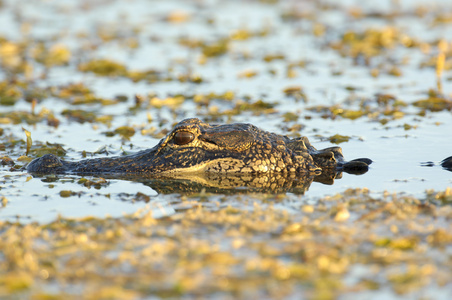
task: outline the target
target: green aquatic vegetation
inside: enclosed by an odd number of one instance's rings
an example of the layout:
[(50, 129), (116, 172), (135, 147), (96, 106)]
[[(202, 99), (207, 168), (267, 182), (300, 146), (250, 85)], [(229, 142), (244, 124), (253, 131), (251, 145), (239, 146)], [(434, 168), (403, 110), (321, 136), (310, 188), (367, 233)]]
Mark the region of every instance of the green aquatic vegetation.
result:
[(282, 116), (284, 120), (284, 122), (286, 122), (297, 121), (299, 117), (299, 115), (295, 113), (289, 112), (286, 113), (282, 115)]
[(397, 106), (401, 105), (406, 106), (406, 104), (399, 100), (398, 100), (396, 96), (391, 94), (380, 94), (380, 93), (375, 95), (376, 101), (379, 105), (384, 106), (390, 105), (393, 106)]
[(268, 35), (270, 33), (271, 29), (270, 27), (265, 27), (261, 29), (256, 31), (251, 31), (247, 29), (241, 29), (233, 30), (229, 35), (229, 36), (231, 40), (240, 41), (244, 41), (254, 37), (264, 37)]
[[(452, 216), (450, 205), (436, 206), (417, 198), (398, 195), (373, 197), (364, 189), (350, 189), (339, 194), (321, 199), (315, 205), (304, 205), (298, 214), (290, 214), (264, 202), (265, 196), (253, 200), (253, 209), (230, 206), (222, 207), (194, 201), (194, 205), (173, 215), (158, 219), (153, 218), (150, 210), (143, 208), (132, 214), (117, 218), (108, 217), (100, 218), (90, 216), (76, 219), (63, 218), (44, 224), (0, 221), (0, 247), (4, 250), (0, 260), (0, 292), (7, 290), (12, 296), (39, 295), (58, 282), (67, 281), (84, 288), (86, 298), (113, 293), (116, 297), (126, 291), (138, 298), (144, 298), (153, 295), (180, 296), (188, 293), (210, 297), (216, 295), (258, 295), (271, 292), (268, 286), (278, 286), (273, 295), (288, 297), (296, 290), (303, 290), (301, 296), (311, 296), (317, 298), (347, 297), (352, 290), (373, 291), (388, 287), (401, 295), (420, 290), (425, 283), (441, 285), (452, 267), (447, 262), (447, 253), (442, 251), (452, 239), (445, 221)], [(77, 184), (100, 189), (109, 183), (104, 178), (82, 179)], [(355, 283), (346, 283), (344, 278), (351, 273), (356, 265), (368, 271), (358, 275)], [(150, 196), (141, 193), (123, 194), (124, 200), (138, 199), (149, 202)], [(65, 188), (58, 195), (70, 201), (81, 194)], [(337, 218), (337, 213), (345, 210), (354, 218), (351, 223), (348, 218)], [(444, 192), (430, 193), (434, 197)], [(79, 295), (75, 290), (70, 296)]]
[(19, 138), (17, 137), (12, 134), (7, 130), (6, 129), (4, 135), (0, 135), (0, 151), (6, 156), (13, 156), (13, 155), (17, 156), (21, 154), (25, 154), (26, 144), (26, 138), (25, 134), (21, 133)]
[(81, 82), (79, 83), (72, 83), (62, 86), (56, 87), (52, 89), (52, 95), (55, 97), (67, 100), (73, 105), (91, 104), (112, 105), (117, 103), (120, 101), (117, 99), (104, 99), (96, 96), (92, 90), (83, 83)]
[(71, 58), (71, 53), (69, 49), (65, 46), (61, 44), (57, 44), (50, 46), (42, 42), (40, 42), (31, 49), (31, 53), (33, 58), (38, 62), (46, 66), (46, 67), (59, 66), (68, 64)]
[(417, 127), (417, 125), (411, 125), (406, 123), (404, 124), (403, 125), (404, 130), (408, 131), (409, 130), (418, 128)]
[(81, 123), (86, 123), (84, 122), (92, 123), (99, 122), (108, 124), (112, 120), (112, 116), (106, 115), (98, 115), (96, 112), (92, 111), (87, 111), (79, 109), (66, 109), (61, 112), (61, 114), (71, 120)]
[(26, 154), (27, 156), (30, 151), (32, 145), (32, 141), (31, 134), (29, 131), (22, 127), (22, 129), (24, 132), (26, 136), (26, 151), (25, 156)]
[(15, 293), (23, 291), (28, 289), (34, 284), (34, 280), (33, 279), (30, 275), (25, 272), (21, 272), (19, 271), (16, 273), (12, 273), (5, 276), (0, 277), (0, 287), (4, 288), (9, 293)]
[(5, 197), (1, 197), (0, 201), (1, 203), (1, 207), (6, 207), (8, 203), (8, 199)]
[(42, 88), (35, 86), (30, 85), (23, 89), (23, 96), (25, 100), (25, 101), (29, 102), (38, 101), (36, 102), (41, 102), (48, 98), (50, 94), (50, 89), (46, 88)]
[(403, 75), (403, 74), (400, 68), (396, 66), (392, 66), (387, 72), (387, 74), (398, 77)]
[(258, 75), (258, 72), (254, 70), (250, 69), (246, 69), (238, 73), (237, 77), (240, 78), (252, 78)]
[(185, 96), (176, 96), (174, 97), (169, 97), (165, 99), (161, 99), (157, 97), (154, 97), (149, 100), (149, 105), (152, 107), (158, 108), (167, 107), (172, 109), (176, 109), (177, 108), (183, 104), (185, 100)]
[(78, 195), (78, 193), (70, 190), (62, 190), (63, 191), (60, 191), (59, 195), (61, 195), (59, 196), (63, 198), (67, 198), (69, 197)]
[(91, 95), (93, 94), (93, 91), (83, 83), (79, 82), (80, 83), (71, 83), (63, 86), (59, 86), (52, 89), (52, 94), (56, 97), (64, 99), (69, 99), (77, 96), (79, 97)]
[(113, 116), (111, 115), (100, 115), (102, 116), (98, 116), (95, 118), (95, 122), (107, 125), (107, 126), (111, 126), (111, 122), (113, 121)]
[(35, 124), (39, 122), (43, 119), (42, 117), (38, 115), (34, 115), (28, 112), (20, 111), (12, 111), (14, 112), (6, 113), (0, 113), (0, 118), (2, 118), (2, 123), (5, 124), (11, 123), (14, 124), (19, 124), (24, 122), (28, 124)]
[(263, 61), (267, 62), (267, 63), (271, 62), (275, 60), (285, 60), (285, 55), (281, 53), (276, 53), (278, 54), (268, 54), (263, 57)]
[(437, 271), (435, 267), (431, 265), (419, 266), (414, 264), (410, 264), (406, 271), (401, 271), (395, 272), (388, 274), (387, 279), (391, 283), (394, 290), (399, 294), (405, 294), (417, 290), (421, 287), (430, 283), (429, 279), (432, 275), (436, 275)]
[(283, 21), (286, 22), (298, 21), (302, 19), (310, 20), (314, 20), (316, 18), (315, 13), (314, 11), (304, 10), (293, 9), (289, 9), (282, 12), (280, 16)]
[(350, 136), (346, 136), (338, 134), (336, 134), (328, 138), (331, 143), (338, 144), (345, 142), (348, 142), (350, 140)]
[(449, 187), (444, 190), (446, 191), (441, 192), (427, 191), (427, 196), (430, 202), (438, 203), (444, 205), (450, 205), (452, 202), (452, 188)]
[(355, 120), (365, 115), (366, 113), (366, 111), (358, 110), (354, 110), (339, 108), (335, 109), (332, 109), (333, 116), (334, 115), (340, 116), (347, 119)]
[(250, 39), (253, 35), (254, 34), (250, 31), (246, 29), (237, 29), (239, 30), (235, 30), (230, 33), (230, 38), (233, 40), (237, 40), (242, 41)]
[(134, 135), (135, 134), (135, 130), (133, 127), (129, 126), (123, 126), (116, 128), (114, 131), (114, 133), (118, 134), (124, 138), (124, 139), (128, 139)]
[(117, 104), (118, 102), (117, 100), (111, 99), (106, 99), (97, 97), (93, 95), (87, 95), (89, 96), (81, 97), (74, 97), (73, 101), (72, 102), (73, 105), (94, 104), (100, 104), (104, 106)]
[(5, 38), (0, 37), (0, 65), (3, 72), (7, 72), (11, 78), (16, 78), (17, 75), (23, 75), (30, 76), (33, 70), (32, 64), (28, 60), (28, 45), (26, 41), (10, 41)]
[[(403, 109), (409, 105), (401, 100), (397, 99), (394, 95), (386, 94), (379, 94), (375, 95), (375, 98), (359, 98), (352, 95), (343, 101), (343, 103), (329, 106), (321, 105), (307, 107), (307, 110), (321, 114), (323, 118), (329, 118), (334, 119), (338, 117), (354, 120), (359, 118), (366, 117), (372, 120), (385, 124), (392, 120), (402, 119), (406, 114)], [(350, 109), (351, 105), (355, 105), (358, 109)], [(349, 90), (354, 87), (347, 87)]]
[(417, 237), (413, 236), (414, 237), (405, 237), (393, 239), (385, 237), (374, 242), (375, 246), (380, 247), (386, 247), (394, 249), (405, 250), (413, 250), (417, 245), (419, 241)]
[(194, 94), (192, 98), (194, 102), (200, 104), (208, 106), (212, 100), (222, 100), (227, 102), (231, 102), (232, 101), (236, 98), (236, 94), (232, 91), (227, 91), (221, 94), (212, 92), (211, 93), (203, 94)]
[(112, 137), (116, 135), (117, 134), (113, 131), (106, 131), (102, 133), (107, 137)]
[(14, 165), (14, 160), (7, 156), (0, 156), (0, 164), (3, 166), (9, 165), (10, 166)]
[[(426, 59), (420, 63), (420, 68), (437, 68), (438, 60), (438, 56), (430, 56), (430, 57)], [(452, 51), (449, 51), (449, 53), (447, 53), (447, 59), (445, 56), (444, 61), (442, 64), (442, 69), (443, 71), (447, 71), (452, 70)]]
[(386, 27), (381, 29), (370, 28), (360, 32), (352, 31), (345, 32), (342, 36), (340, 40), (330, 43), (329, 46), (344, 56), (348, 56), (357, 59), (362, 57), (365, 64), (369, 64), (370, 58), (384, 54), (388, 50), (392, 49), (399, 46), (408, 47), (413, 47), (419, 43), (404, 33), (402, 33), (394, 27)]
[(452, 110), (452, 100), (447, 99), (441, 96), (439, 96), (431, 95), (429, 98), (420, 100), (413, 102), (413, 105), (417, 107), (435, 112), (441, 111), (444, 110)]
[(180, 74), (177, 76), (177, 80), (180, 82), (189, 82), (199, 84), (204, 82), (205, 80), (198, 74)]
[(308, 98), (306, 94), (300, 86), (292, 86), (284, 89), (283, 92), (287, 97), (290, 97), (298, 101), (301, 100), (304, 102), (308, 102)]
[(178, 39), (178, 44), (182, 46), (186, 47), (190, 49), (194, 49), (199, 48), (201, 47), (203, 43), (204, 42), (199, 39), (196, 39), (184, 37), (182, 37)]
[(80, 109), (73, 110), (75, 109), (64, 109), (61, 114), (66, 117), (70, 119), (80, 123), (89, 122), (91, 123), (96, 121), (97, 114), (94, 112), (85, 111)]
[(19, 124), (24, 123), (32, 125), (41, 122), (46, 121), (49, 126), (57, 127), (59, 124), (59, 120), (54, 116), (52, 112), (47, 109), (43, 107), (38, 113), (22, 111), (18, 110), (10, 112), (0, 113), (0, 123), (7, 124)]
[(233, 109), (231, 110), (225, 111), (226, 114), (230, 114), (235, 115), (240, 113), (244, 111), (250, 111), (256, 114), (262, 114), (260, 113), (267, 114), (273, 113), (276, 111), (274, 107), (275, 107), (277, 103), (265, 102), (267, 101), (262, 100), (258, 100), (254, 102), (248, 102), (241, 100), (237, 100)]
[(164, 18), (164, 20), (170, 23), (183, 23), (187, 22), (191, 19), (192, 15), (188, 12), (183, 10), (176, 9), (168, 13)]
[(127, 67), (120, 63), (111, 60), (105, 59), (96, 59), (98, 60), (93, 60), (80, 64), (78, 68), (82, 72), (90, 72), (95, 74), (99, 76), (105, 76), (109, 77), (126, 76), (127, 74)]
[(354, 120), (362, 117), (369, 114), (369, 109), (365, 107), (364, 107), (360, 110), (346, 109), (341, 105), (326, 106), (324, 105), (319, 105), (315, 106), (309, 107), (306, 110), (314, 112), (321, 113), (323, 118), (329, 118), (333, 119), (339, 116), (343, 118)]
[(95, 189), (99, 189), (103, 187), (105, 187), (109, 185), (109, 181), (103, 178), (96, 178), (92, 179), (82, 178), (78, 180), (77, 183), (84, 186), (88, 188), (94, 187)]
[(438, 26), (446, 24), (452, 23), (452, 13), (442, 11), (438, 13), (437, 12), (432, 22), (434, 26)]
[[(163, 74), (165, 73), (152, 69), (144, 70), (141, 71), (137, 70), (130, 70), (124, 65), (120, 63), (110, 60), (104, 59), (99, 59), (97, 60), (93, 60), (83, 63), (79, 65), (79, 70), (83, 72), (90, 72), (95, 74), (99, 76), (112, 77), (123, 77), (128, 78), (134, 82), (145, 81), (151, 83), (162, 81), (168, 81), (173, 80)], [(202, 82), (201, 78), (189, 78), (194, 82)]]
[[(44, 144), (39, 142), (32, 146), (30, 144), (30, 151), (29, 151), (33, 158), (34, 157), (40, 157), (46, 154), (52, 154), (56, 155), (60, 157), (64, 157), (65, 156), (67, 151), (64, 149), (62, 144), (45, 142), (47, 143)], [(27, 136), (27, 148), (28, 146), (28, 134)]]
[(11, 82), (5, 80), (0, 82), (0, 105), (11, 106), (15, 104), (19, 99), (23, 97), (23, 93), (22, 93), (21, 89), (19, 89), (17, 85), (16, 85)]
[(169, 78), (167, 79), (164, 78), (162, 72), (156, 70), (150, 69), (151, 70), (137, 71), (128, 71), (126, 75), (129, 78), (134, 82), (145, 81), (151, 83), (152, 83), (164, 80), (170, 80)]
[(427, 238), (427, 242), (432, 245), (438, 247), (445, 247), (451, 244), (452, 242), (452, 234), (444, 229), (440, 228), (441, 229), (437, 229), (430, 234)]
[(230, 39), (228, 38), (222, 38), (209, 42), (197, 39), (182, 38), (178, 41), (180, 45), (193, 49), (199, 49), (204, 58), (211, 58), (220, 56), (225, 54), (228, 52)]
[(105, 43), (119, 41), (121, 42), (137, 33), (132, 30), (129, 32), (130, 28), (128, 28), (128, 24), (121, 24), (123, 26), (117, 26), (120, 24), (115, 23), (104, 23), (96, 29), (95, 35), (99, 38)]
[(210, 58), (219, 56), (223, 55), (227, 53), (229, 49), (229, 40), (224, 38), (210, 43), (203, 43), (201, 46), (201, 52), (205, 57)]

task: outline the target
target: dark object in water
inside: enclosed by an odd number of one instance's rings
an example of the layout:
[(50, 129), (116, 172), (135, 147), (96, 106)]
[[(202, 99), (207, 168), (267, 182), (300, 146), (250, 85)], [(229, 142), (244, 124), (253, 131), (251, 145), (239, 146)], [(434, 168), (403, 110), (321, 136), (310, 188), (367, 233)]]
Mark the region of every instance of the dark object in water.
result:
[(177, 124), (169, 134), (158, 143), (155, 147), (130, 155), (89, 159), (73, 162), (65, 161), (52, 154), (45, 155), (30, 162), (27, 167), (28, 172), (42, 174), (57, 173), (90, 174), (98, 175), (107, 174), (135, 174), (148, 175), (163, 174), (170, 177), (174, 174), (214, 173), (243, 174), (281, 173), (288, 174), (308, 174), (312, 175), (329, 174), (344, 172), (355, 174), (364, 174), (372, 162), (369, 158), (356, 159), (349, 162), (345, 161), (340, 147), (334, 147), (318, 150), (312, 146), (306, 137), (292, 139), (288, 137), (264, 131), (250, 124), (241, 123), (220, 125), (211, 125), (194, 118), (184, 120)]
[(449, 157), (448, 157), (441, 161), (441, 163), (440, 163), (443, 168), (449, 171), (452, 171), (452, 156), (451, 156)]
[[(441, 161), (440, 164), (444, 170), (452, 171), (452, 156), (450, 156)], [(435, 163), (431, 161), (429, 161), (421, 163), (421, 166), (430, 167), (432, 167), (436, 165)]]

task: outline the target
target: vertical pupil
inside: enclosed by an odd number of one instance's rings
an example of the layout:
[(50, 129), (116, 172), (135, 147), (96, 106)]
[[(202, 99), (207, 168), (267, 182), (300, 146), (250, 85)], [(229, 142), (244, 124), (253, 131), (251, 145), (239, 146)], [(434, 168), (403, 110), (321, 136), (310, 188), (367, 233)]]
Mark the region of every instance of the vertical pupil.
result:
[(177, 145), (184, 145), (189, 143), (194, 139), (194, 135), (192, 133), (188, 132), (180, 131), (182, 132), (177, 132), (174, 137), (174, 140)]

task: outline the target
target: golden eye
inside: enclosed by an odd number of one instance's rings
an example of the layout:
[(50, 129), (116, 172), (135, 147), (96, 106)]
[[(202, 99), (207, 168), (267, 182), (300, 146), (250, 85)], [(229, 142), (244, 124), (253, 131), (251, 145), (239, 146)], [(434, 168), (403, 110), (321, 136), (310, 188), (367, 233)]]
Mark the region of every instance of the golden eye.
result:
[(184, 145), (189, 143), (194, 140), (194, 136), (192, 133), (184, 131), (179, 131), (181, 132), (177, 132), (174, 136), (174, 142), (178, 145)]

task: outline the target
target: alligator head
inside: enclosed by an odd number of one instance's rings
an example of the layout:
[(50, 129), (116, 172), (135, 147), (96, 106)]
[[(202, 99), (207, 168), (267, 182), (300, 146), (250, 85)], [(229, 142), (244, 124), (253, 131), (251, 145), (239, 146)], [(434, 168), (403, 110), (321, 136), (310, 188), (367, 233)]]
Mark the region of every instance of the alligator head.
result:
[(184, 120), (177, 124), (170, 133), (153, 148), (124, 156), (89, 159), (73, 162), (64, 161), (50, 153), (32, 161), (27, 167), (28, 172), (41, 173), (111, 174), (170, 174), (203, 172), (226, 173), (268, 173), (272, 172), (314, 174), (318, 175), (324, 172), (334, 170), (356, 173), (363, 173), (368, 170), (369, 159), (361, 159), (349, 162), (345, 162), (340, 147), (335, 147), (318, 150), (311, 145), (306, 137), (294, 139), (264, 131), (250, 124), (241, 123), (221, 125), (210, 125), (195, 118)]

